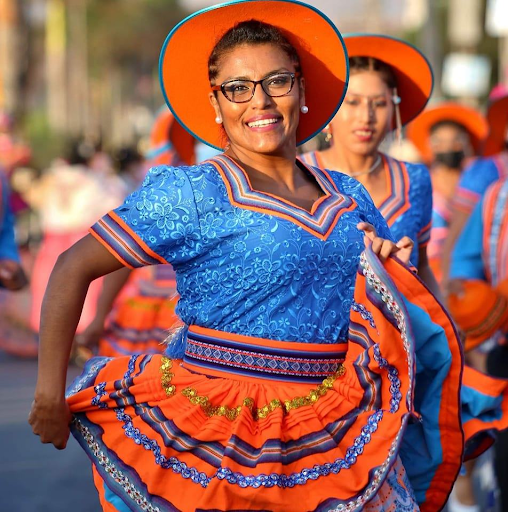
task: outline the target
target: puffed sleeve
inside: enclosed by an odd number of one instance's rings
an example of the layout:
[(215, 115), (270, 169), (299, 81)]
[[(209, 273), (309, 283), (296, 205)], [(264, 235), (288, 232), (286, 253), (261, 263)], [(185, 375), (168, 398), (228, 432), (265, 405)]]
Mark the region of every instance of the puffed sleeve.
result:
[(90, 233), (126, 266), (132, 268), (163, 263), (179, 264), (191, 259), (199, 253), (201, 248), (201, 236), (193, 189), (184, 167), (174, 167), (161, 166), (150, 169), (140, 189), (131, 194), (121, 206), (111, 211), (90, 228)]
[(13, 260), (19, 262), (19, 256), (15, 240), (14, 223), (14, 216), (9, 206), (9, 194), (6, 180), (4, 176), (0, 174), (0, 260)]

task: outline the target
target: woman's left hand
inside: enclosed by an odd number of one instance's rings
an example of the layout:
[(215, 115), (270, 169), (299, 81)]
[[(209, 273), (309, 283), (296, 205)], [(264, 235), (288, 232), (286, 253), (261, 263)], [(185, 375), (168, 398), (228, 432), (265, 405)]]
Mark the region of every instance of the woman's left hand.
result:
[(357, 228), (363, 231), (365, 235), (364, 241), (366, 245), (370, 244), (373, 251), (383, 263), (389, 256), (394, 255), (405, 264), (409, 263), (411, 254), (414, 246), (414, 242), (409, 237), (405, 236), (396, 243), (389, 240), (378, 237), (374, 227), (370, 223), (362, 222), (357, 225)]

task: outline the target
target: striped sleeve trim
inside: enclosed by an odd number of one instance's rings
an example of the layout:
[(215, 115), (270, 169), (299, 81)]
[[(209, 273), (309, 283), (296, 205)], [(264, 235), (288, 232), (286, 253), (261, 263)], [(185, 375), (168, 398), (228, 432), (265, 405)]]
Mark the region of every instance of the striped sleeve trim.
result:
[(421, 229), (417, 236), (418, 245), (421, 249), (421, 247), (426, 247), (428, 244), (430, 240), (432, 224), (431, 220), (426, 226)]
[(138, 235), (114, 212), (110, 212), (102, 218), (90, 228), (90, 233), (102, 244), (121, 262), (126, 266), (130, 268), (135, 268), (169, 262), (150, 249), (146, 243), (142, 241)]
[(470, 213), (474, 208), (478, 202), (481, 198), (481, 195), (477, 193), (470, 190), (458, 189), (453, 204), (456, 209), (466, 213)]

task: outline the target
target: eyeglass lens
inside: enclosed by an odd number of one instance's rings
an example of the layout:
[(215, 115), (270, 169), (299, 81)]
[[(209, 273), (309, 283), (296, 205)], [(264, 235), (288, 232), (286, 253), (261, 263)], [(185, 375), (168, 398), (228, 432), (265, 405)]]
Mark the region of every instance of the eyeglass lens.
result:
[(226, 96), (230, 101), (239, 102), (249, 101), (253, 97), (256, 84), (260, 83), (264, 91), (268, 96), (275, 97), (286, 95), (291, 91), (293, 83), (293, 76), (289, 73), (281, 73), (273, 75), (267, 77), (261, 81), (257, 82), (246, 80), (236, 80), (225, 83), (222, 88)]

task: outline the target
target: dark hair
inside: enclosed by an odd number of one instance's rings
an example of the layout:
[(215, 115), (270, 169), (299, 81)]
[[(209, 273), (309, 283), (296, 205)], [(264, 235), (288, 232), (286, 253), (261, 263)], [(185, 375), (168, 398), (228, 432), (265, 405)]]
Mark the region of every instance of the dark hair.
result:
[(461, 132), (467, 134), (469, 133), (466, 127), (458, 122), (451, 120), (442, 120), (432, 125), (430, 129), (430, 133), (431, 135), (436, 132), (439, 128), (446, 126), (452, 127), (455, 128)]
[(386, 84), (389, 88), (395, 88), (397, 85), (396, 77), (391, 67), (387, 64), (373, 57), (357, 56), (359, 57), (350, 57), (349, 62), (350, 72), (359, 71), (374, 71), (379, 73)]
[(247, 44), (251, 45), (272, 44), (278, 46), (281, 50), (285, 52), (295, 65), (295, 70), (300, 72), (300, 62), (298, 54), (293, 46), (278, 28), (269, 24), (254, 19), (248, 21), (240, 22), (226, 32), (217, 43), (211, 53), (208, 62), (208, 69), (209, 79), (211, 83), (216, 79), (219, 70), (218, 64), (221, 57), (226, 53), (241, 45)]

